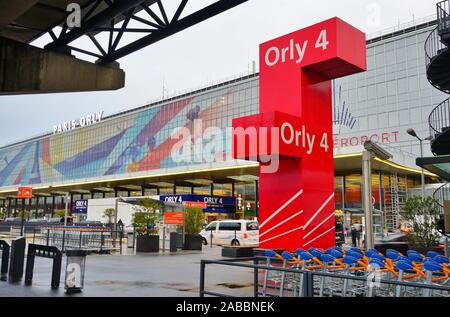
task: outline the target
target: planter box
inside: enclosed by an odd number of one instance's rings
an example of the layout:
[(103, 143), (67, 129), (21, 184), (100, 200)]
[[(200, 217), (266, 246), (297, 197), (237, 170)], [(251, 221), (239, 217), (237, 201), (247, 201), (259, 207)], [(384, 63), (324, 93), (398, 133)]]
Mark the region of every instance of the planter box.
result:
[(406, 253), (409, 248), (409, 246), (407, 242), (389, 242), (385, 243), (380, 243), (375, 245), (375, 249), (385, 255), (386, 255), (386, 250), (389, 249), (397, 250), (399, 252), (403, 254), (407, 254)]
[(201, 236), (197, 234), (185, 234), (185, 240), (183, 249), (186, 250), (195, 250), (200, 251), (202, 250), (203, 240), (202, 236)]
[(224, 247), (222, 250), (222, 255), (223, 257), (234, 258), (250, 258), (254, 256), (254, 248), (248, 247)]
[(136, 238), (136, 252), (159, 252), (159, 236), (147, 235), (138, 235)]
[(410, 246), (410, 248), (408, 249), (416, 251), (424, 255), (426, 255), (428, 251), (433, 251), (438, 253), (442, 255), (444, 255), (444, 251), (442, 248), (436, 247), (432, 248), (428, 248), (416, 246)]

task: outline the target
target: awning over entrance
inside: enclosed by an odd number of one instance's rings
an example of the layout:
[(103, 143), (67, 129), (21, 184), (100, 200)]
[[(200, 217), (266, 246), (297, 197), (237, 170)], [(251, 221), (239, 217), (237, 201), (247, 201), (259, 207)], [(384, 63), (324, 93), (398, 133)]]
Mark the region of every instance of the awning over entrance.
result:
[[(362, 152), (358, 152), (360, 153), (356, 153), (337, 155), (334, 156), (335, 171), (335, 175), (346, 174), (353, 172), (361, 173), (362, 167)], [(421, 173), (420, 169), (416, 168), (411, 168), (397, 163), (391, 160), (387, 161), (383, 161), (377, 158), (374, 158), (371, 163), (372, 171), (379, 171), (389, 173), (400, 173), (406, 175), (415, 176), (419, 176)], [(425, 172), (425, 176), (435, 178), (438, 176), (435, 173)]]
[[(33, 192), (35, 195), (44, 194), (54, 194), (58, 192), (62, 197), (66, 192), (76, 194), (93, 192), (106, 193), (114, 193), (115, 190), (120, 191), (139, 191), (144, 188), (173, 188), (174, 186), (190, 188), (191, 187), (207, 187), (212, 183), (216, 184), (237, 183), (254, 183), (258, 178), (258, 163), (244, 162), (241, 164), (225, 166), (216, 165), (204, 169), (186, 168), (186, 170), (173, 172), (171, 170), (157, 171), (153, 173), (130, 174), (88, 179), (69, 181), (57, 184), (43, 184), (33, 187)], [(335, 175), (346, 175), (352, 173), (361, 173), (362, 153), (353, 153), (355, 154), (340, 155), (334, 156)], [(374, 159), (372, 163), (372, 172), (399, 173), (412, 176), (420, 177), (420, 169), (415, 169), (403, 166), (391, 161), (383, 161)], [(0, 190), (0, 195), (4, 197), (8, 195), (15, 195), (17, 189), (15, 185), (14, 187), (4, 188)], [(436, 178), (438, 173), (425, 172), (426, 177)]]
[[(364, 216), (365, 214), (364, 210), (361, 208), (344, 208), (343, 211), (352, 215), (359, 216)], [(372, 211), (373, 214), (382, 214), (383, 212), (377, 209), (373, 208)]]
[(441, 177), (446, 181), (450, 181), (450, 155), (446, 155), (448, 156), (441, 156), (425, 158), (418, 158), (416, 161), (417, 165)]

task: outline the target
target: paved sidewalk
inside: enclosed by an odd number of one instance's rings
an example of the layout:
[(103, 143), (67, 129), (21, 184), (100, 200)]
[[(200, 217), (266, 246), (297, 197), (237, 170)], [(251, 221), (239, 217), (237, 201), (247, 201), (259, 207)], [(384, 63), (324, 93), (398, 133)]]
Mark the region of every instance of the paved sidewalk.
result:
[[(66, 295), (64, 289), (65, 267), (65, 256), (64, 256), (61, 277), (61, 286), (59, 290), (53, 291), (50, 287), (52, 260), (40, 258), (36, 258), (33, 283), (30, 287), (25, 286), (23, 281), (17, 284), (12, 284), (5, 282), (0, 282), (0, 296), (68, 296), (133, 297), (197, 297), (199, 293), (200, 259), (221, 259), (221, 248), (217, 247), (211, 248), (205, 246), (203, 252), (183, 251), (171, 254), (167, 252), (163, 255), (143, 254), (135, 255), (131, 254), (117, 255), (91, 255), (87, 257), (84, 293), (74, 295)], [(214, 265), (206, 265), (206, 289), (212, 291), (238, 296), (253, 296), (253, 291), (252, 283), (253, 279), (252, 269), (234, 268)]]

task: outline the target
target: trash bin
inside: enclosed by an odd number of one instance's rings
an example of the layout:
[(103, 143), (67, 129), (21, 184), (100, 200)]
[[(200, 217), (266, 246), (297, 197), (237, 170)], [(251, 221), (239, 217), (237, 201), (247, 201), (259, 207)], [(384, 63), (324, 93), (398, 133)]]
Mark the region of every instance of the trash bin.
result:
[(80, 292), (84, 289), (85, 266), (86, 261), (87, 251), (81, 250), (67, 250), (66, 252), (67, 260), (66, 265), (66, 269), (65, 288), (67, 293), (75, 293)]
[(171, 232), (170, 235), (170, 252), (177, 252), (178, 240), (178, 233), (176, 232)]
[(135, 246), (135, 239), (134, 232), (130, 233), (131, 232), (127, 233), (127, 247), (130, 248), (134, 248)]

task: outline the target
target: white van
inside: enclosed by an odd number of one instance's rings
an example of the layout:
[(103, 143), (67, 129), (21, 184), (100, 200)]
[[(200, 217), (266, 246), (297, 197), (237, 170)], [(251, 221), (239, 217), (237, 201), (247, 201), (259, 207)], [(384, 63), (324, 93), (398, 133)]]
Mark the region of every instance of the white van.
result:
[(257, 221), (243, 220), (219, 220), (211, 223), (199, 233), (203, 238), (203, 242), (206, 246), (211, 243), (212, 238), (212, 245), (234, 246), (240, 246), (259, 247), (259, 227)]

